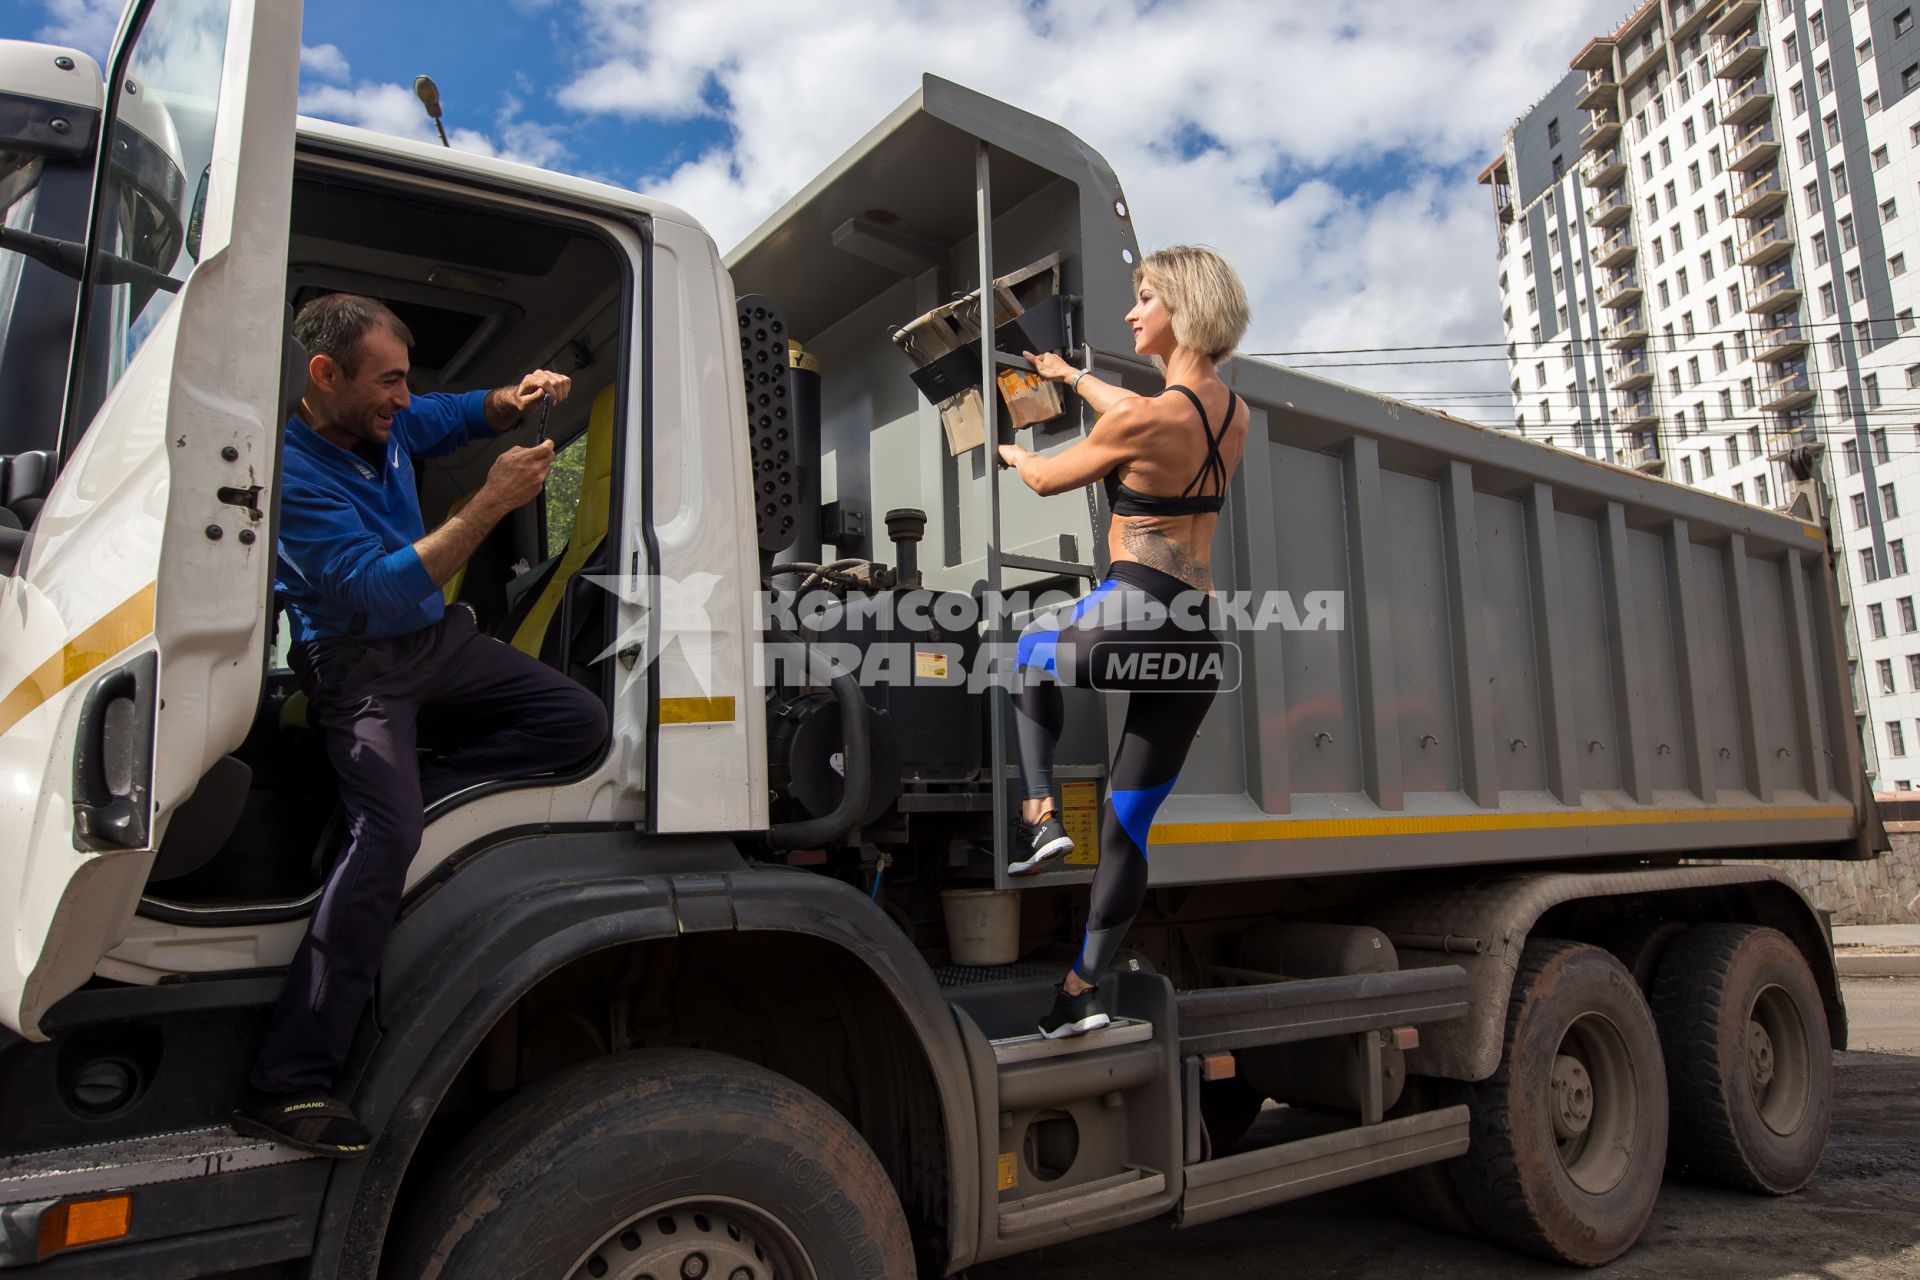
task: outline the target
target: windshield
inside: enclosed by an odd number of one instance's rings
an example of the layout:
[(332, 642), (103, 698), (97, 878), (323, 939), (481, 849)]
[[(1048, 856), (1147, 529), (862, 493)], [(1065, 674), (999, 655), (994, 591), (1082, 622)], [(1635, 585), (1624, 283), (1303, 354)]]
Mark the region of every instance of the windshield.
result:
[[(174, 292), (195, 267), (185, 233), (193, 185), (210, 165), (226, 40), (229, 0), (154, 0), (138, 21), (113, 94), (110, 157), (96, 204), (95, 248), (84, 290), (86, 312), (67, 413), (68, 440), (76, 440), (173, 300)], [(116, 257), (159, 272), (176, 283), (171, 286), (118, 266)]]
[[(20, 150), (0, 149), (0, 226), (15, 230), (28, 230), (32, 224), (44, 162), (42, 157)], [(9, 318), (13, 315), (26, 258), (19, 253), (0, 253), (0, 350), (5, 347)]]

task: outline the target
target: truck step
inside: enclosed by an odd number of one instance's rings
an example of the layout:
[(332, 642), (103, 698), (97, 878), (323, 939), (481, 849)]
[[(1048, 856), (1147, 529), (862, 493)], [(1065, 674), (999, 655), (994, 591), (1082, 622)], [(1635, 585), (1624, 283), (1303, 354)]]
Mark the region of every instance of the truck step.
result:
[(1435, 967), (1182, 991), (1176, 998), (1181, 1054), (1194, 1055), (1310, 1040), (1400, 1026), (1416, 1026), (1463, 1016), (1468, 1010), (1468, 977), (1459, 966)]
[(318, 1158), (290, 1147), (240, 1135), (227, 1127), (210, 1127), (118, 1141), (55, 1149), (0, 1158), (0, 1205), (30, 1195), (35, 1199), (46, 1199), (183, 1180)]
[(1191, 1226), (1463, 1154), (1468, 1148), (1469, 1110), (1464, 1106), (1456, 1106), (1280, 1144), (1189, 1165), (1185, 1172), (1185, 1190), (1177, 1208), (1176, 1226)]
[(1000, 1236), (1007, 1239), (1040, 1228), (1086, 1220), (1090, 1224), (1104, 1221), (1111, 1214), (1127, 1205), (1159, 1195), (1166, 1190), (1166, 1176), (1158, 1170), (1134, 1168), (1115, 1175), (1079, 1186), (1003, 1202), (999, 1211)]
[(1147, 1021), (1121, 1018), (1100, 1029), (1077, 1036), (1050, 1040), (1037, 1032), (991, 1040), (996, 1064), (1002, 1066), (1041, 1059), (1058, 1057), (1152, 1040), (1153, 1024)]

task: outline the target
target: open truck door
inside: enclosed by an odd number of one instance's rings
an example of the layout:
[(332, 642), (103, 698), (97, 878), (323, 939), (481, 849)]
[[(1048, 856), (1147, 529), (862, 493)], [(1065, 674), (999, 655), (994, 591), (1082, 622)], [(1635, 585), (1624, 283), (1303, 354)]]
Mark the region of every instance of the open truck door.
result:
[(59, 445), (44, 456), (57, 471), (12, 574), (0, 578), (0, 907), (0, 1022), (36, 1039), (45, 1010), (86, 981), (129, 924), (170, 819), (245, 734), (256, 710), (267, 638), (274, 540), (270, 524), (280, 432), (287, 240), (299, 56), (300, 5), (286, 0), (135, 0), (123, 22), (110, 67)]

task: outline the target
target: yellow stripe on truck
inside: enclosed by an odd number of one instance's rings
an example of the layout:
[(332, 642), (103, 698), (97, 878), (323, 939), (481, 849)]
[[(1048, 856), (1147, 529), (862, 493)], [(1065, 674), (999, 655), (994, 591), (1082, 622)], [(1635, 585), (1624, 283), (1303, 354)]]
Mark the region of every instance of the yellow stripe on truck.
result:
[(1151, 829), (1149, 845), (1199, 844), (1298, 838), (1354, 837), (1673, 823), (1711, 823), (1764, 820), (1848, 820), (1854, 815), (1851, 806), (1824, 805), (1779, 807), (1704, 807), (1697, 809), (1672, 809), (1499, 813), (1428, 816), (1394, 816), (1328, 819), (1280, 819), (1235, 822), (1155, 824)]
[(730, 723), (736, 719), (735, 700), (733, 696), (712, 697), (679, 697), (661, 698), (659, 705), (659, 724)]
[(149, 583), (88, 627), (54, 653), (0, 701), (0, 735), (8, 731), (32, 711), (122, 651), (152, 633), (154, 626), (155, 584)]

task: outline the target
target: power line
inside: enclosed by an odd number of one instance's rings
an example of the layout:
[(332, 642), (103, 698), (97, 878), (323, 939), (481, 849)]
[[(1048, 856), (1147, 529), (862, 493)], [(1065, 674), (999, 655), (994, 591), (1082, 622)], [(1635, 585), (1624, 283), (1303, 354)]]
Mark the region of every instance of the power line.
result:
[[(1250, 357), (1269, 358), (1347, 354), (1368, 354), (1517, 347), (1553, 348), (1602, 346), (1611, 340), (1601, 336), (1577, 338), (1527, 339), (1366, 347), (1338, 349), (1305, 349), (1289, 351), (1255, 351), (1240, 353)], [(1821, 321), (1799, 320), (1792, 322), (1792, 328), (1850, 330), (1861, 324), (1876, 326), (1897, 324), (1898, 318), (1879, 318)], [(1771, 326), (1755, 325), (1738, 328), (1699, 329), (1692, 335), (1677, 335), (1677, 339), (1692, 340), (1699, 337), (1746, 335)]]

